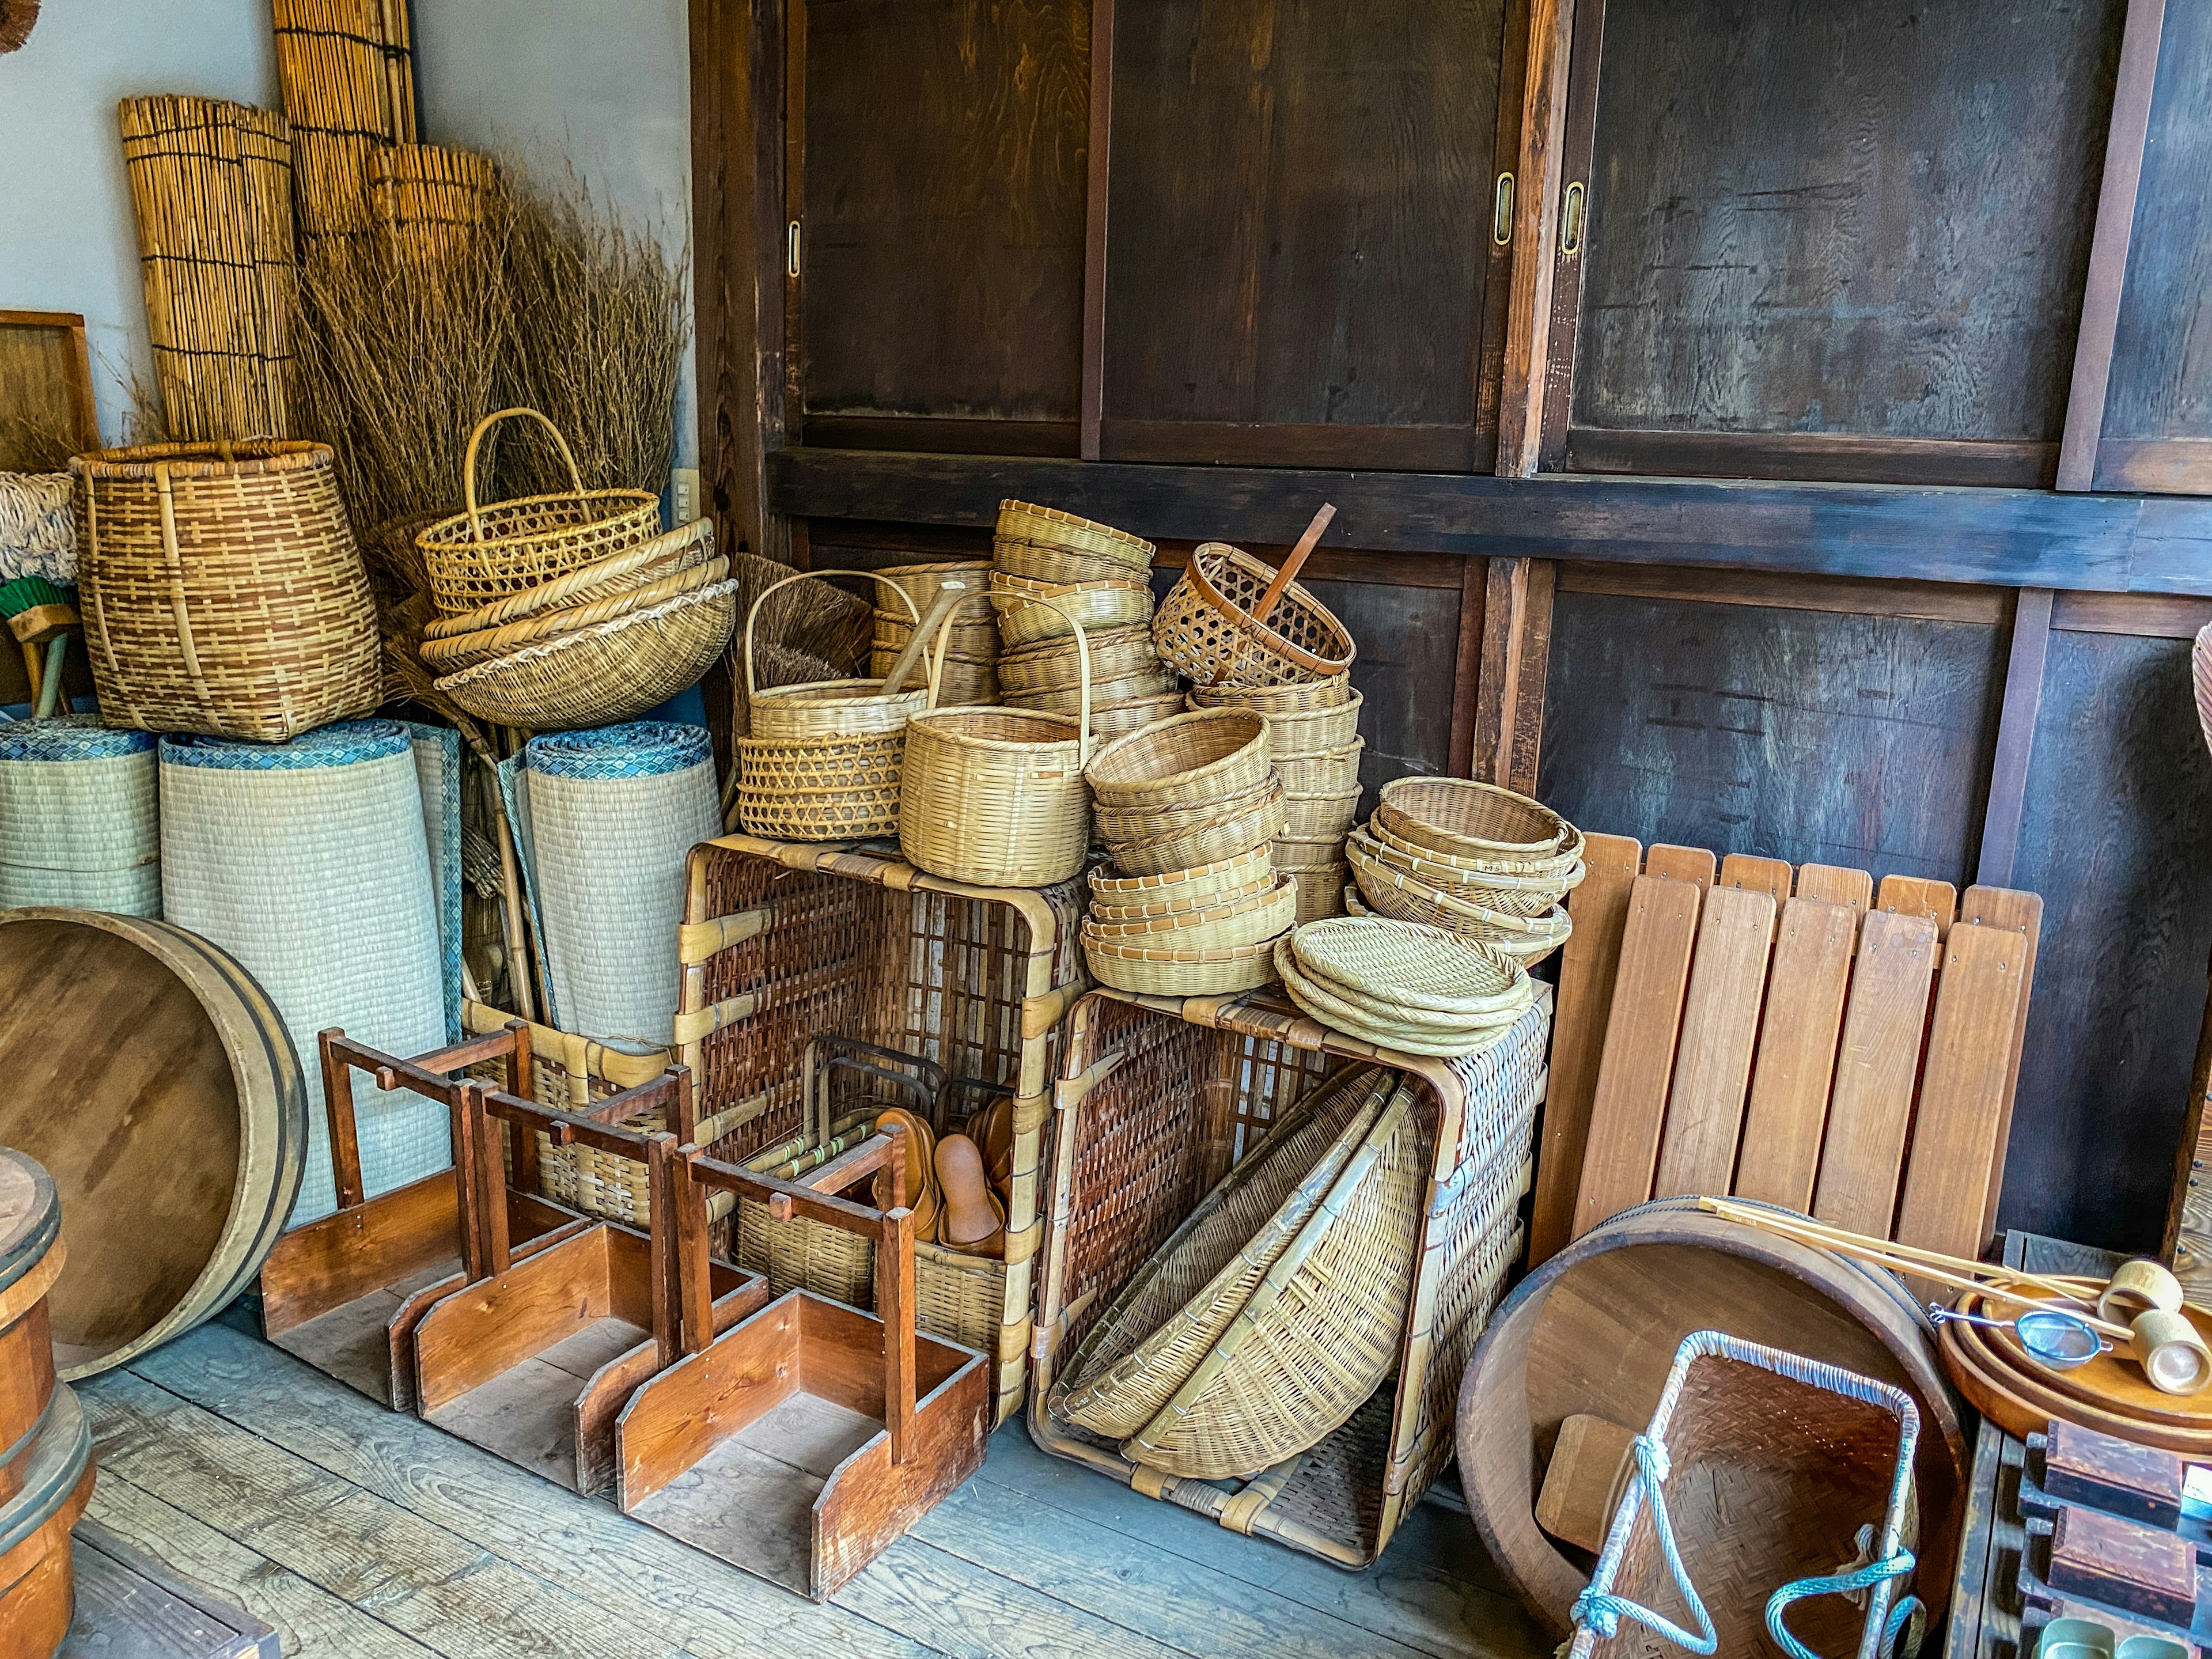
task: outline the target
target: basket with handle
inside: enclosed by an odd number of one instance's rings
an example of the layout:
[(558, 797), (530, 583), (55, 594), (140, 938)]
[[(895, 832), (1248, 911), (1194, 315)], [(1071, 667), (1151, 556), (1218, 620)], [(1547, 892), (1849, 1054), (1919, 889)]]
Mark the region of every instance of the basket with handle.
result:
[[(926, 690), (885, 692), (882, 679), (846, 678), (762, 689), (753, 666), (753, 642), (762, 607), (773, 592), (808, 577), (800, 572), (775, 582), (761, 592), (747, 614), (744, 636), (747, 665), (745, 688), (752, 737), (787, 740), (835, 738), (902, 732), (908, 716), (926, 706)], [(862, 573), (885, 586), (908, 611), (917, 633), (921, 633), (921, 614), (907, 591), (878, 573)]]
[(1354, 642), (1342, 623), (1294, 580), (1334, 516), (1334, 507), (1325, 503), (1279, 568), (1271, 572), (1258, 560), (1225, 544), (1208, 543), (1194, 550), (1186, 569), (1153, 617), (1153, 639), (1162, 658), (1200, 686), (1237, 684), (1266, 686), (1332, 678), (1347, 672), (1355, 654)]
[[(431, 524), (416, 537), (438, 611), (449, 616), (465, 612), (559, 577), (660, 534), (659, 497), (637, 489), (586, 490), (572, 452), (556, 424), (537, 410), (516, 407), (487, 415), (473, 428), (463, 461), (465, 511)], [(570, 477), (569, 493), (524, 497), (482, 507), (477, 500), (477, 456), (484, 434), (500, 422), (518, 415), (534, 418), (549, 430)]]
[(501, 628), (550, 612), (584, 605), (655, 585), (714, 560), (712, 520), (702, 519), (638, 544), (563, 575), (465, 613), (435, 617), (423, 627), (424, 642), (449, 640)]
[[(1067, 879), (1083, 868), (1091, 841), (1091, 792), (1083, 773), (1091, 750), (1089, 647), (1083, 626), (1073, 616), (1062, 611), (1077, 640), (1081, 665), (1081, 708), (1076, 717), (1002, 708), (971, 708), (933, 710), (908, 723), (899, 825), (900, 845), (910, 863), (942, 878), (987, 886), (1042, 887)], [(1058, 610), (1058, 601), (1039, 598), (1026, 603)]]

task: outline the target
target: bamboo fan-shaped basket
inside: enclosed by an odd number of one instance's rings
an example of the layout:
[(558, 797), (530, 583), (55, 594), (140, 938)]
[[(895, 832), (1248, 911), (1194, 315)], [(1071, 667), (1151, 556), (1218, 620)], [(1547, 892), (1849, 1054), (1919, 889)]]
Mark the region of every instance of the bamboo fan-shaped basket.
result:
[(1261, 786), (1268, 779), (1271, 755), (1268, 725), (1264, 719), (1241, 710), (1209, 710), (1182, 714), (1100, 749), (1085, 771), (1102, 803), (1127, 807), (1178, 805), (1235, 798)]
[(424, 641), (453, 639), (502, 627), (555, 611), (595, 603), (602, 599), (653, 586), (674, 575), (702, 567), (715, 558), (712, 520), (702, 519), (665, 533), (563, 575), (461, 615), (436, 617), (423, 627)]
[(249, 106), (195, 97), (163, 95), (124, 100), (118, 108), (123, 150), (137, 227), (149, 331), (167, 434), (173, 440), (283, 438), (289, 434), (287, 392), (295, 276), (293, 209), (294, 140), (284, 118)]
[(1414, 1273), (1428, 1170), (1414, 1114), (1413, 1086), (1402, 1083), (1330, 1190), (1171, 1400), (1121, 1449), (1131, 1461), (1176, 1475), (1209, 1480), (1249, 1477), (1311, 1448), (1349, 1419), (1395, 1367)]
[(1094, 903), (1108, 907), (1150, 904), (1170, 900), (1188, 908), (1228, 893), (1264, 885), (1272, 877), (1267, 848), (1261, 846), (1207, 865), (1153, 874), (1109, 873), (1106, 869), (1093, 870), (1088, 878)]
[(1257, 1146), (1237, 1164), (1123, 1288), (1079, 1347), (1048, 1401), (1054, 1414), (1117, 1441), (1139, 1432), (1180, 1388), (1328, 1194), (1377, 1119), (1395, 1085), (1395, 1074), (1380, 1066), (1352, 1066), (1308, 1091)]
[[(1064, 635), (1001, 653), (998, 662), (1001, 683), (1009, 696), (1078, 689), (1081, 678), (1081, 662), (1072, 635)], [(1091, 673), (1101, 684), (1165, 672), (1152, 645), (1149, 630), (1140, 625), (1097, 630), (1088, 634)]]
[(432, 276), (450, 269), (493, 220), (501, 189), (498, 167), (489, 157), (463, 150), (406, 142), (375, 150), (369, 159), (367, 189), (368, 216), (377, 233), (406, 265)]
[[(1089, 648), (1083, 624), (1067, 615), (1082, 661), (1083, 708), (1075, 718), (1030, 711), (974, 708), (939, 708), (908, 721), (899, 825), (901, 847), (909, 863), (941, 878), (988, 886), (1044, 887), (1077, 875), (1087, 857), (1091, 838), (1091, 793), (1083, 771), (1090, 750)], [(1031, 605), (1057, 607), (1056, 599), (1036, 599)]]
[(1054, 509), (1006, 498), (1000, 502), (994, 529), (994, 542), (1013, 542), (1109, 556), (1140, 573), (1149, 570), (1156, 550), (1153, 544), (1127, 532)]
[(144, 731), (103, 728), (94, 715), (70, 716), (0, 725), (0, 910), (44, 904), (155, 919), (161, 914), (155, 738)]
[(1328, 678), (1347, 672), (1356, 653), (1353, 641), (1342, 623), (1294, 579), (1328, 520), (1320, 516), (1278, 571), (1225, 543), (1208, 543), (1198, 547), (1152, 622), (1155, 644), (1163, 659), (1200, 685), (1270, 685)]
[[(586, 490), (565, 435), (538, 410), (511, 407), (484, 416), (472, 430), (462, 464), (465, 510), (431, 524), (416, 538), (438, 610), (449, 616), (471, 611), (652, 539), (660, 534), (659, 497), (634, 489)], [(537, 420), (550, 433), (571, 480), (571, 492), (520, 498), (482, 507), (477, 499), (477, 459), (484, 437), (498, 423), (520, 415)]]
[(337, 491), (329, 447), (297, 441), (220, 442), (108, 449), (72, 458), (80, 525), (78, 584), (88, 651), (104, 720), (115, 726), (276, 742), (374, 709), (382, 699), (380, 648), (368, 581)]
[(357, 236), (370, 228), (372, 168), (393, 144), (412, 144), (417, 137), (406, 0), (272, 0), (274, 42), (280, 91), (299, 151), (298, 204), (302, 240)]

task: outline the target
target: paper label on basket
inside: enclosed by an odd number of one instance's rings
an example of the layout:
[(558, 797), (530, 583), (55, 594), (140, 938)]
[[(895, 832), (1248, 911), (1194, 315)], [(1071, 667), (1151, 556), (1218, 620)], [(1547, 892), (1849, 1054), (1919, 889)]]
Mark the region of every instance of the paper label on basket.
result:
[(499, 763), (496, 769), (501, 794), (514, 835), (534, 957), (538, 957), (538, 967), (545, 1000), (544, 1023), (556, 1030), (565, 1030), (555, 1000), (551, 975), (544, 972), (541, 956), (544, 931), (539, 902), (534, 844), (531, 826), (528, 790), (523, 787), (524, 759), (520, 753)]

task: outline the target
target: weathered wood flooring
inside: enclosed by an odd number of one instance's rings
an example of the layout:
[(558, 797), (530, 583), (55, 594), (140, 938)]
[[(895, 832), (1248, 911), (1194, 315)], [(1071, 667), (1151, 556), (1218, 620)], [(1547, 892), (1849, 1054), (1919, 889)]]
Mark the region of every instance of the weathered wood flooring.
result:
[(1220, 1528), (1036, 1451), (1019, 1423), (994, 1435), (986, 1468), (825, 1607), (774, 1587), (501, 1461), (412, 1417), (393, 1413), (232, 1325), (216, 1322), (81, 1390), (95, 1425), (100, 1473), (89, 1514), (186, 1579), (276, 1626), (286, 1654), (327, 1659), (702, 1659), (828, 1655), (867, 1659), (921, 1655), (1335, 1659), (1355, 1656), (1534, 1659), (1552, 1648), (1500, 1584), (1463, 1515), (1424, 1504), (1376, 1569), (1356, 1577)]

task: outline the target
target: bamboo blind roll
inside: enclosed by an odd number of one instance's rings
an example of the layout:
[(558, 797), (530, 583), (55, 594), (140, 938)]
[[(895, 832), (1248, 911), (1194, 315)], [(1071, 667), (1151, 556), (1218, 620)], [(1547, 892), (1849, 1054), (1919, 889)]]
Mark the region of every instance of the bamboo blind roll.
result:
[(271, 0), (278, 81), (298, 157), (295, 186), (302, 246), (325, 238), (360, 236), (371, 228), (370, 182), (375, 158), (395, 144), (412, 144), (416, 137), (411, 51), (405, 0)]
[(466, 151), (423, 144), (398, 144), (380, 151), (372, 158), (368, 187), (370, 216), (378, 232), (403, 262), (419, 270), (434, 271), (450, 264), (470, 238), (479, 234), (490, 218), (499, 187), (498, 170), (490, 158)]
[(162, 95), (122, 100), (118, 118), (138, 235), (149, 329), (169, 436), (175, 441), (289, 436), (286, 387), (290, 356), (289, 330), (296, 275), (292, 212), (292, 144), (284, 117), (251, 106), (217, 100)]
[(31, 905), (64, 906), (154, 919), (161, 915), (155, 739), (150, 732), (105, 728), (90, 714), (0, 725), (0, 910)]

